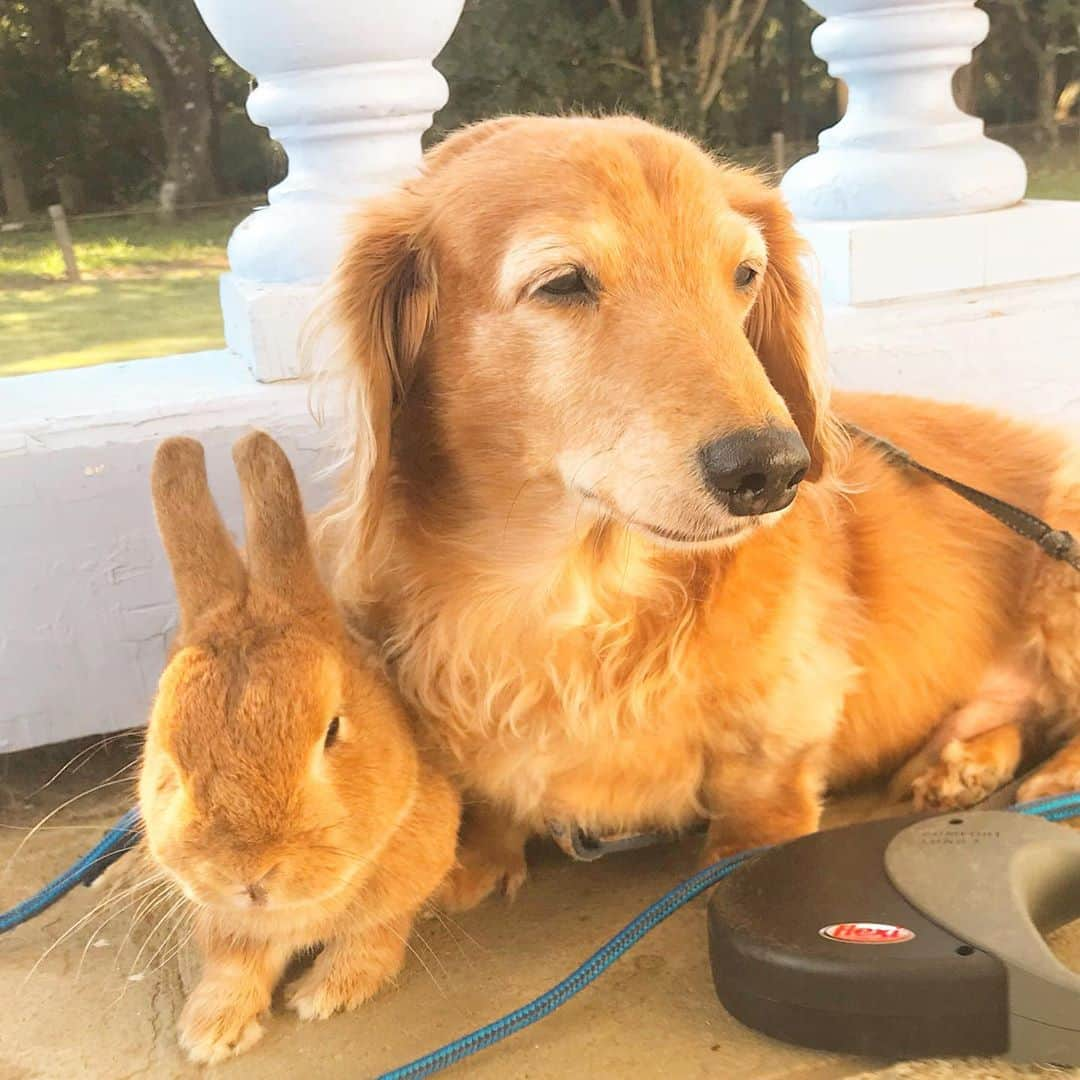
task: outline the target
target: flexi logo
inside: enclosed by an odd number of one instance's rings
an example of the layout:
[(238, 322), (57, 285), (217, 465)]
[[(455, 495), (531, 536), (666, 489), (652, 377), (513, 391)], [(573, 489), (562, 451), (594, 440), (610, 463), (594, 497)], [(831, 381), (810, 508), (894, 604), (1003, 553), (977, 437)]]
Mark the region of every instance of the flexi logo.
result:
[(820, 935), (831, 940), (846, 943), (879, 945), (905, 943), (915, 938), (915, 933), (908, 928), (896, 925), (867, 922), (845, 922), (826, 926), (819, 930)]

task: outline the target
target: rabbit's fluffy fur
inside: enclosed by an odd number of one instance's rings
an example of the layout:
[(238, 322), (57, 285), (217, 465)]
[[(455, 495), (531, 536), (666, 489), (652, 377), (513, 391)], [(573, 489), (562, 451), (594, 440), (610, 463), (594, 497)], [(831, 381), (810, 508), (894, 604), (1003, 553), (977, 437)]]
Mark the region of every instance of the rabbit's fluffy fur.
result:
[[(876, 396), (829, 395), (803, 245), (780, 194), (748, 171), (719, 163), (687, 139), (633, 118), (506, 117), (462, 130), (428, 153), (422, 175), (362, 210), (338, 277), (332, 311), (343, 330), (344, 478), (340, 497), (322, 522), (339, 601), (380, 640), (402, 691), (452, 753), (471, 808), (447, 901), (465, 905), (524, 878), (524, 838), (558, 818), (603, 833), (677, 826), (710, 817), (705, 859), (816, 829), (824, 790), (895, 768), (947, 720), (942, 746), (906, 779), (924, 802), (967, 802), (1010, 775), (1031, 716), (1076, 719), (1080, 686), (1080, 578), (951, 494), (884, 462), (877, 450), (844, 439), (839, 417), (886, 435), (932, 465), (1075, 529), (1080, 522), (1080, 466), (1063, 437), (971, 408)], [(780, 513), (734, 519), (703, 484), (697, 451), (715, 436), (770, 427), (799, 432), (814, 462), (794, 504)], [(1077, 786), (1080, 754), (1068, 749), (1026, 792)], [(574, 275), (583, 283), (575, 296), (552, 296), (545, 284)]]
[(181, 612), (180, 632), (152, 709), (139, 788), (149, 854), (195, 906), (196, 938), (205, 961), (202, 976), (180, 1019), (180, 1040), (194, 1061), (212, 1062), (248, 1048), (261, 1034), (259, 1017), (294, 953), (321, 942), (323, 951), (290, 991), (288, 1002), (302, 1017), (321, 1017), (362, 1003), (401, 968), (414, 916), (443, 880), (452, 864), (460, 805), (451, 784), (420, 756), (399, 699), (348, 635), (315, 569), (296, 483), (285, 454), (267, 435), (255, 432), (236, 445), (234, 456), (244, 492), (247, 543), (246, 566), (226, 531), (208, 490), (202, 447), (191, 439), (169, 439), (157, 450), (152, 487), (160, 531), (173, 569)]

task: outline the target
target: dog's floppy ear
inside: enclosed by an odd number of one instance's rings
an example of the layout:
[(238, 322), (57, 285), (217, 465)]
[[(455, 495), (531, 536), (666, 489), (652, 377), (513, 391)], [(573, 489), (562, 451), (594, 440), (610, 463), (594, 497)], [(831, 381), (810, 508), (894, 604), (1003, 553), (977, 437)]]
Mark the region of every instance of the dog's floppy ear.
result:
[(811, 454), (811, 465), (807, 479), (816, 480), (831, 472), (846, 442), (842, 427), (831, 414), (817, 295), (802, 265), (807, 248), (780, 193), (749, 172), (732, 173), (732, 205), (761, 228), (767, 246), (767, 264), (759, 294), (748, 316), (746, 334), (770, 380), (783, 399)]
[(345, 487), (336, 503), (322, 516), (317, 535), (337, 534), (336, 546), (346, 548), (344, 563), (368, 550), (382, 508), (391, 466), (390, 447), (393, 417), (407, 394), (423, 344), (435, 321), (437, 302), (436, 265), (424, 230), (426, 182), (446, 166), (493, 136), (520, 122), (522, 117), (509, 116), (476, 123), (452, 134), (425, 154), (421, 177), (384, 196), (368, 201), (355, 220), (355, 230), (337, 270), (326, 315), (343, 333), (341, 357), (330, 366), (346, 377), (346, 410), (352, 415), (347, 428), (356, 434), (356, 444), (344, 448)]
[(436, 270), (429, 250), (419, 234), (422, 198), (408, 185), (393, 194), (370, 201), (358, 217), (356, 230), (338, 269), (334, 297), (334, 315), (344, 332), (350, 408), (358, 441), (350, 454), (349, 499), (354, 510), (360, 507), (359, 522), (353, 519), (351, 543), (362, 552), (370, 539), (380, 512), (390, 471), (390, 446), (393, 417), (405, 398), (421, 348), (436, 316)]
[(157, 449), (152, 468), (152, 497), (158, 528), (172, 569), (181, 617), (181, 632), (186, 634), (203, 613), (219, 604), (242, 599), (247, 589), (247, 576), (240, 555), (223, 522), (208, 486), (203, 447), (198, 441), (185, 437), (172, 437), (163, 441)]

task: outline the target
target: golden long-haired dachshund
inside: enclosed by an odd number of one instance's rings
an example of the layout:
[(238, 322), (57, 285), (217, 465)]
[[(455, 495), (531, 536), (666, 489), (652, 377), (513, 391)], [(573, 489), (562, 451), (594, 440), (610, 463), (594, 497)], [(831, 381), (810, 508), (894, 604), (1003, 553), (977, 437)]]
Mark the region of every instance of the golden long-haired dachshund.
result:
[[(1043, 515), (1060, 527), (1080, 526), (1080, 461), (1063, 436), (969, 407), (882, 396), (829, 395), (813, 290), (803, 272), (804, 247), (780, 194), (752, 173), (719, 162), (691, 141), (637, 119), (504, 117), (459, 131), (427, 155), (422, 176), (364, 209), (339, 273), (332, 307), (344, 332), (347, 417), (342, 493), (322, 521), (341, 603), (381, 643), (401, 689), (449, 753), (471, 808), (447, 902), (466, 907), (499, 886), (512, 892), (525, 877), (524, 842), (557, 822), (601, 835), (709, 822), (704, 859), (815, 830), (824, 792), (893, 770), (918, 753), (903, 782), (922, 804), (967, 805), (1013, 775), (1029, 735), (1063, 735), (1080, 708), (1080, 576), (959, 499), (844, 436), (842, 419), (888, 437), (931, 465)], [(1080, 752), (1068, 745), (1022, 794), (1068, 789), (1080, 783)]]

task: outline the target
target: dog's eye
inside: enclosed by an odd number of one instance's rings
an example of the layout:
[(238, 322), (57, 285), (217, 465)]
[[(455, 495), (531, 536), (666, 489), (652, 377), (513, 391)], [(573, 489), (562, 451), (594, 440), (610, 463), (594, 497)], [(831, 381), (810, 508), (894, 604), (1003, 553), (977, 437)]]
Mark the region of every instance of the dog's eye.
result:
[(329, 750), (337, 740), (340, 726), (340, 717), (335, 716), (331, 721), (327, 728), (324, 740), (324, 749)]
[(537, 288), (537, 292), (551, 298), (562, 299), (583, 299), (592, 295), (585, 273), (580, 268), (573, 268), (545, 282)]
[(734, 282), (737, 288), (741, 290), (748, 289), (755, 281), (759, 273), (756, 267), (748, 263), (742, 263), (736, 269), (734, 277)]

